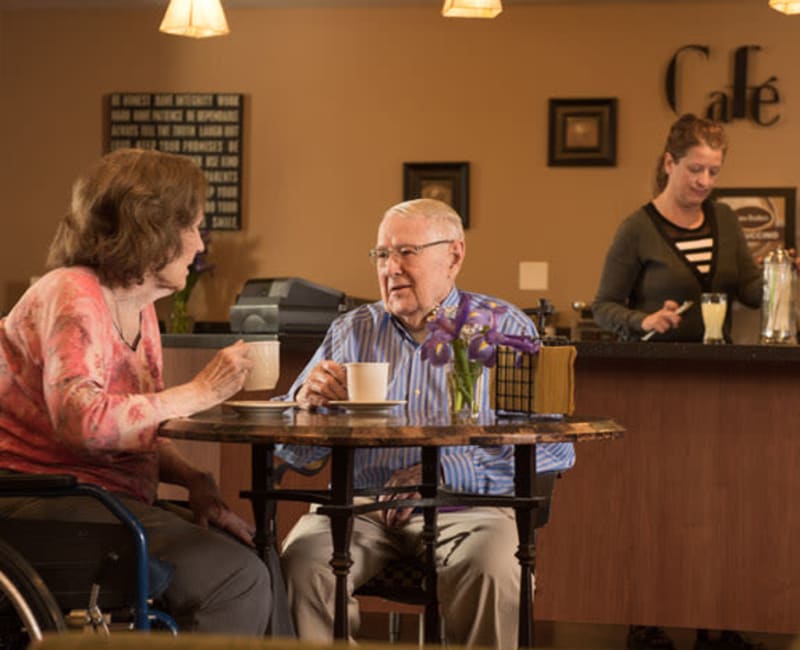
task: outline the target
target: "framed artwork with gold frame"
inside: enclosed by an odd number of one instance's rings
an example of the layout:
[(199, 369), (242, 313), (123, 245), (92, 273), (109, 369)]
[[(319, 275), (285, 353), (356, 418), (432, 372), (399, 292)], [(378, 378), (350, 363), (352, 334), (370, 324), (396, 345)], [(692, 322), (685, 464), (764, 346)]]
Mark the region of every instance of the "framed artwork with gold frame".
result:
[(548, 166), (616, 166), (617, 98), (560, 99), (549, 99), (548, 160)]
[(404, 200), (419, 198), (431, 198), (440, 200), (452, 206), (460, 216), (465, 230), (469, 225), (469, 162), (427, 162), (421, 163), (407, 162), (403, 164)]

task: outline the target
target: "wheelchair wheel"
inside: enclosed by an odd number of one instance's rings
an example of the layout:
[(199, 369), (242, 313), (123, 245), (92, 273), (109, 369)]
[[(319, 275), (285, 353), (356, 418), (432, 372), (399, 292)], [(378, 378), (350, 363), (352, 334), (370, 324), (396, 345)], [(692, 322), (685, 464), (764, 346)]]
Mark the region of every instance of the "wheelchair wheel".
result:
[(63, 631), (65, 627), (64, 619), (55, 600), (46, 586), (37, 573), (21, 555), (0, 539), (0, 650), (24, 650), (32, 640), (40, 639), (44, 631)]

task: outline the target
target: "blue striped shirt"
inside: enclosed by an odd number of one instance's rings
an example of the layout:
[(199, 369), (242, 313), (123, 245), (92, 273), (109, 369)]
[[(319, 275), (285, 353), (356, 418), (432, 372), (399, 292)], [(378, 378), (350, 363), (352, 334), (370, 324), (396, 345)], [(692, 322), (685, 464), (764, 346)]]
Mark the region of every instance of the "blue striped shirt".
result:
[[(389, 361), (390, 367), (387, 399), (407, 401), (409, 415), (438, 411), (447, 408), (447, 390), (445, 368), (422, 360), (420, 356), (421, 347), (380, 302), (359, 307), (337, 318), (330, 327), (320, 347), (291, 387), (288, 396), (294, 396), (303, 384), (307, 375), (320, 361), (328, 359), (342, 364), (353, 361)], [(513, 491), (514, 452), (513, 445), (487, 447), (471, 446), (443, 447), (440, 451), (442, 472), (445, 485), (454, 490), (486, 494), (506, 494)], [(356, 488), (373, 488), (385, 485), (395, 470), (421, 463), (421, 453), (418, 447), (406, 448), (369, 448), (356, 450), (354, 482)], [(474, 306), (485, 301), (507, 306), (507, 311), (499, 317), (498, 329), (505, 334), (537, 336), (532, 320), (514, 306), (486, 295), (467, 293)], [(575, 455), (572, 443), (537, 444), (537, 471), (569, 469), (574, 464)], [(292, 465), (301, 466), (322, 458), (330, 452), (328, 448), (288, 445), (279, 445), (276, 452)], [(442, 303), (442, 307), (457, 307), (461, 293), (454, 288)], [(490, 409), (489, 389), (483, 388), (482, 409)], [(484, 369), (483, 385), (488, 387), (488, 369)]]

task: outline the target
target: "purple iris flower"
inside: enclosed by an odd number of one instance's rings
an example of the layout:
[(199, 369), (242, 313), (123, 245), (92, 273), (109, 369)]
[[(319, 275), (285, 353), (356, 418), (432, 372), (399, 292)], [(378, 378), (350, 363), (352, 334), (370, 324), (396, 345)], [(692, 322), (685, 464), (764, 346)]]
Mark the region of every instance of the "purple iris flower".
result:
[[(497, 307), (496, 309), (486, 310), (492, 317), (491, 326), (475, 336), (470, 342), (469, 350), (470, 358), (480, 362), (485, 366), (490, 367), (495, 365), (497, 358), (496, 350), (498, 345), (510, 347), (521, 353), (535, 354), (539, 348), (539, 342), (522, 335), (508, 335), (498, 331), (495, 326), (497, 314), (505, 312), (505, 308)], [(518, 366), (521, 362), (521, 357), (518, 353), (516, 360)]]
[(439, 366), (447, 364), (450, 360), (451, 356), (451, 344), (454, 339), (450, 333), (444, 330), (434, 330), (429, 338), (422, 344), (421, 351), (421, 360), (427, 360), (435, 366)]
[(456, 330), (454, 319), (448, 317), (444, 309), (439, 308), (436, 313), (434, 318), (428, 321), (426, 325), (427, 329), (435, 335), (437, 334), (446, 334), (449, 340), (454, 340), (458, 336), (460, 329)]
[(486, 367), (491, 367), (495, 365), (497, 356), (496, 351), (496, 346), (489, 343), (486, 336), (477, 335), (472, 338), (469, 344), (468, 350), (469, 358), (480, 363)]
[(524, 352), (529, 354), (533, 354), (537, 353), (540, 347), (540, 342), (521, 335), (510, 335), (498, 334), (497, 344), (503, 345), (511, 347), (520, 352)]
[(210, 263), (208, 254), (211, 235), (209, 230), (203, 228), (200, 232), (204, 246), (204, 250), (196, 254), (190, 266), (191, 271), (197, 274), (201, 274), (214, 268), (214, 265)]
[(470, 302), (468, 296), (462, 293), (453, 323), (453, 325), (455, 332), (455, 336), (459, 336), (463, 327), (467, 322), (470, 316)]
[[(534, 354), (539, 350), (539, 343), (524, 336), (506, 335), (496, 330), (499, 316), (507, 311), (507, 307), (493, 303), (485, 303), (472, 308), (468, 296), (462, 294), (454, 316), (450, 318), (444, 309), (439, 309), (433, 319), (427, 323), (427, 327), (431, 334), (421, 347), (421, 358), (437, 366), (447, 364), (453, 357), (453, 347), (459, 340), (467, 349), (466, 362), (487, 367), (495, 366), (497, 359), (497, 345), (509, 346), (519, 352)], [(517, 363), (521, 363), (521, 356), (517, 354)]]

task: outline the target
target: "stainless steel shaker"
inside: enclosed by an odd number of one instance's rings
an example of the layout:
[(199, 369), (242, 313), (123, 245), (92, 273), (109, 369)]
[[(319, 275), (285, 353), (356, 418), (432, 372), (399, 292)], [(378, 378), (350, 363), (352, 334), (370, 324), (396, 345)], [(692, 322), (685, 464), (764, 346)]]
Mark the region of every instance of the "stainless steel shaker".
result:
[(780, 344), (797, 344), (796, 296), (797, 286), (797, 273), (793, 260), (785, 249), (777, 249), (770, 252), (765, 258), (763, 264), (763, 297), (762, 302), (761, 343)]

